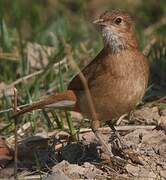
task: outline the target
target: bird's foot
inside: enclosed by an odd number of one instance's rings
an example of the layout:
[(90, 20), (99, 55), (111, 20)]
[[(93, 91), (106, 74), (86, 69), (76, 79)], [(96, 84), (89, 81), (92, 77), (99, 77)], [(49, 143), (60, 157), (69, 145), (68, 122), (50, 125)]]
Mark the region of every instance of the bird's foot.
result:
[(115, 130), (113, 135), (112, 135), (110, 140), (112, 143), (112, 147), (117, 150), (121, 151), (125, 149), (129, 149), (130, 147), (125, 141), (122, 136), (120, 136), (119, 132)]
[(99, 130), (95, 130), (94, 133), (98, 140), (99, 144), (100, 144), (102, 149), (101, 149), (103, 153), (101, 154), (101, 158), (106, 162), (116, 169), (123, 169), (123, 168), (127, 163), (129, 159), (134, 163), (140, 164), (144, 164), (143, 163), (140, 159), (138, 154), (135, 152), (134, 152), (132, 148), (127, 145), (123, 139), (116, 130), (115, 134), (115, 138), (116, 137), (112, 144), (112, 146), (109, 146), (109, 144), (105, 142), (105, 140), (102, 134)]
[(125, 166), (127, 162), (126, 160), (121, 158), (122, 157), (114, 156), (113, 152), (112, 154), (112, 149), (110, 145), (109, 147), (109, 144), (105, 142), (103, 135), (99, 132), (99, 130), (95, 131), (94, 132), (94, 133), (97, 138), (102, 149), (101, 149), (103, 153), (101, 153), (101, 158), (106, 162), (113, 165), (112, 166), (112, 167), (116, 167), (117, 170), (117, 167), (123, 167)]
[(120, 134), (116, 131), (115, 134), (115, 139), (113, 140), (112, 147), (112, 151), (116, 154), (117, 154), (121, 157), (127, 160), (131, 160), (132, 163), (136, 163), (137, 164), (143, 165), (144, 163), (140, 158), (139, 154), (136, 152), (135, 152), (133, 148), (128, 145)]
[(107, 165), (116, 171), (121, 172), (123, 172), (125, 168), (125, 165), (126, 167), (128, 161), (127, 160), (122, 158), (118, 156), (113, 156), (115, 155), (109, 156), (109, 155), (105, 153), (104, 149), (102, 147), (102, 152), (104, 153), (99, 154), (102, 156), (100, 156), (102, 160), (102, 163)]

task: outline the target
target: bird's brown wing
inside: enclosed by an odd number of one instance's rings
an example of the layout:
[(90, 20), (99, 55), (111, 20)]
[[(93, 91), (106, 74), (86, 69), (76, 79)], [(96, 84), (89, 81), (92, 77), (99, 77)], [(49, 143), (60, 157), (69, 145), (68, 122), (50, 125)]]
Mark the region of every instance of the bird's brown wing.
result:
[[(89, 63), (82, 71), (82, 72), (85, 77), (87, 81), (87, 83), (90, 88), (91, 84), (93, 84), (93, 80), (94, 80), (99, 76), (103, 75), (104, 72), (105, 74), (105, 67), (106, 69), (104, 62), (105, 56), (106, 58), (106, 54), (103, 49), (96, 57), (96, 58)], [(69, 84), (68, 89), (71, 90), (77, 90), (79, 91), (84, 90), (84, 87), (80, 78), (79, 72), (72, 80)]]

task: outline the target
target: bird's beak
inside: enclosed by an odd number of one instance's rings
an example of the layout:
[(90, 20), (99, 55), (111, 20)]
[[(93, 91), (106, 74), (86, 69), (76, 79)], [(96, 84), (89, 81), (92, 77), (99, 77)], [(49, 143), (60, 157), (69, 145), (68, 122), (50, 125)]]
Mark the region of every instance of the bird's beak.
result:
[(92, 22), (92, 23), (96, 25), (101, 25), (106, 26), (106, 22), (105, 24), (104, 19), (98, 19)]

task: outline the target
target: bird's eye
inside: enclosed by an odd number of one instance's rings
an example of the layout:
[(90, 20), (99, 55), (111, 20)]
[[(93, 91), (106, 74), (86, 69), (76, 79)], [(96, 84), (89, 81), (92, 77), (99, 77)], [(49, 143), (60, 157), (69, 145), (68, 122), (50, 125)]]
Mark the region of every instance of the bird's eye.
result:
[(122, 21), (122, 19), (123, 18), (119, 17), (115, 19), (115, 24), (119, 25)]

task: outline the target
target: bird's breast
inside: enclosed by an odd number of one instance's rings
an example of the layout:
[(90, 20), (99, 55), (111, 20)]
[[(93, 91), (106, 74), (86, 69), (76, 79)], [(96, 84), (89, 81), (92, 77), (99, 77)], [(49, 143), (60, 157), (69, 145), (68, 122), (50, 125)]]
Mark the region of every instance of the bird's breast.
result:
[[(97, 77), (91, 82), (90, 86), (90, 90), (96, 111), (100, 120), (104, 121), (108, 121), (114, 118), (120, 117), (122, 114), (127, 113), (133, 109), (136, 105), (142, 98), (145, 92), (147, 84), (147, 78), (148, 74), (146, 64), (143, 59), (132, 59), (129, 54), (127, 59), (123, 59), (126, 57), (122, 56), (119, 60), (119, 58), (109, 63), (107, 61), (107, 68), (103, 74)], [(86, 116), (90, 118), (90, 114), (89, 109), (84, 105), (88, 103), (84, 93), (79, 94), (80, 104), (79, 102), (81, 112)]]

